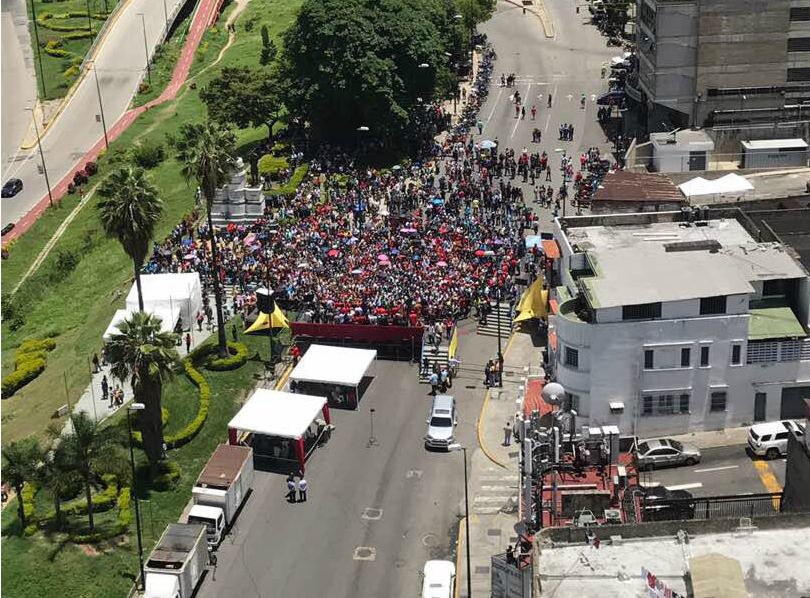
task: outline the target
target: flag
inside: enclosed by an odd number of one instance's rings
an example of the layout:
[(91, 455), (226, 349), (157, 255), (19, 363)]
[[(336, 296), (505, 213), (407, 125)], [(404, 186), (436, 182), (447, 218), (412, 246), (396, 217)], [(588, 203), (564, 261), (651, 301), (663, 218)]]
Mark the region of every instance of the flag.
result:
[(543, 278), (539, 277), (522, 295), (516, 310), (520, 312), (514, 321), (519, 322), (535, 318), (547, 319), (548, 313), (547, 309), (548, 291), (542, 288), (543, 282)]
[(452, 339), (449, 345), (448, 354), (448, 359), (453, 359), (457, 350), (458, 342), (458, 327), (454, 326)]

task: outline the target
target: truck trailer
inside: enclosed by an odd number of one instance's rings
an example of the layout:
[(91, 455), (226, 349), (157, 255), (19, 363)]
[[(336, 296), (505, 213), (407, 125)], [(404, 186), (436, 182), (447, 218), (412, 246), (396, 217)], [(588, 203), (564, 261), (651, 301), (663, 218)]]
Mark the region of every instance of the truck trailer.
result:
[(202, 523), (208, 527), (208, 544), (214, 548), (218, 546), (234, 519), (247, 494), (251, 488), (254, 475), (253, 451), (250, 446), (220, 445), (213, 453), (192, 489), (193, 505), (189, 513), (188, 522), (193, 523)]
[(205, 571), (208, 560), (208, 546), (206, 540), (206, 525), (173, 523), (168, 525), (144, 567), (145, 581), (144, 598), (188, 598), (193, 594)]

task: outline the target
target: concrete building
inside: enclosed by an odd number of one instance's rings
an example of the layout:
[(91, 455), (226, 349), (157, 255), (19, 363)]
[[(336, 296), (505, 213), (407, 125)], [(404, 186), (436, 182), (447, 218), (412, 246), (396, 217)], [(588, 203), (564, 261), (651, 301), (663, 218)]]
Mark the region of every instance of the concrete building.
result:
[(534, 595), (540, 598), (581, 598), (585, 597), (616, 598), (659, 596), (706, 598), (802, 598), (810, 594), (810, 570), (807, 566), (807, 547), (810, 543), (810, 522), (807, 515), (795, 516), (772, 515), (753, 519), (752, 524), (735, 519), (713, 521), (673, 522), (640, 526), (598, 526), (590, 528), (600, 540), (598, 548), (584, 541), (586, 530), (578, 529), (575, 537), (568, 539), (569, 529), (552, 528), (541, 533), (535, 551), (538, 590)]
[[(725, 125), (743, 126), (790, 121), (808, 121), (810, 107), (802, 104), (810, 98), (810, 3), (806, 0), (770, 0), (766, 2), (751, 0), (637, 0), (638, 26), (636, 36), (638, 55), (638, 74), (629, 78), (627, 93), (640, 111), (639, 120), (647, 125), (647, 133), (678, 127)], [(785, 137), (767, 130), (758, 138)]]
[(549, 318), (553, 337), (549, 360), (556, 380), (563, 385), (582, 425), (618, 425), (622, 432), (648, 435), (719, 429), (772, 419), (804, 417), (803, 398), (810, 396), (810, 277), (793, 249), (761, 230), (739, 210), (706, 210), (701, 210), (700, 221), (684, 221), (684, 211), (573, 217), (555, 220), (555, 237), (562, 254), (553, 267), (561, 283), (553, 292), (556, 313)]

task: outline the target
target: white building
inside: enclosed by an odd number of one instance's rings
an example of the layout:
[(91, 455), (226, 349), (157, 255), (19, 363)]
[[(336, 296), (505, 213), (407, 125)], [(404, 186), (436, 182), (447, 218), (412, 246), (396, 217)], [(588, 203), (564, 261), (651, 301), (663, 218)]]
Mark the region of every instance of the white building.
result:
[(803, 398), (810, 397), (810, 341), (808, 337), (810, 278), (791, 248), (777, 242), (756, 242), (735, 215), (740, 211), (726, 210), (728, 217), (681, 223), (682, 213), (675, 212), (575, 217), (555, 221), (555, 237), (562, 252), (554, 267), (562, 284), (555, 289), (556, 315), (551, 317), (550, 360), (556, 378), (566, 389), (573, 407), (592, 425), (618, 425), (623, 432), (647, 435), (721, 429), (763, 420), (803, 416)]

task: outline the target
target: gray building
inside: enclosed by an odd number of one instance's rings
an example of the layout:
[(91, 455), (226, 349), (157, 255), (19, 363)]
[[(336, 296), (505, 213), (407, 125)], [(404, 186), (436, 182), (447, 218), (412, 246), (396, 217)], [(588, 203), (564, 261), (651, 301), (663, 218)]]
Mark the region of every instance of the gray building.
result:
[(806, 121), (810, 116), (810, 0), (638, 0), (638, 24), (637, 31), (638, 73), (628, 79), (627, 94), (637, 111), (638, 121), (647, 133), (678, 127), (738, 125), (742, 127), (757, 126), (793, 120)]

